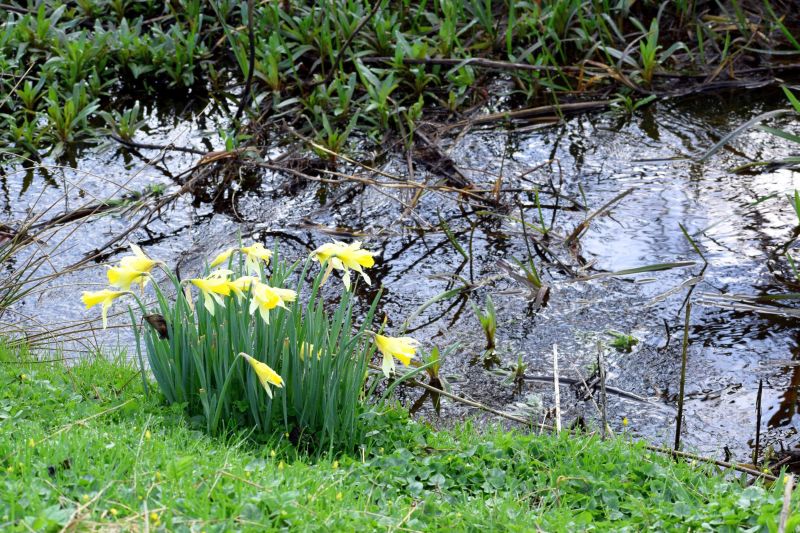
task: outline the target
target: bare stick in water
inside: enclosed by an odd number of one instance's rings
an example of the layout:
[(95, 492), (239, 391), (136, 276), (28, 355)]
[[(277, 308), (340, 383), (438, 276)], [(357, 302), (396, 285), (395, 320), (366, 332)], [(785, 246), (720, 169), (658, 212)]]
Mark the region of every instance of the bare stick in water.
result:
[(601, 405), (602, 409), (601, 413), (602, 417), (602, 439), (605, 440), (607, 435), (607, 430), (608, 426), (607, 421), (607, 406), (606, 383), (606, 376), (602, 346), (600, 342), (598, 342), (598, 370), (601, 388)]
[(686, 306), (684, 330), (682, 349), (682, 357), (680, 381), (680, 386), (678, 402), (678, 410), (676, 424), (676, 429), (674, 447), (676, 451), (680, 449), (680, 441), (682, 426), (686, 372), (688, 353), (689, 327), (691, 308), (691, 301), (687, 301)]
[(553, 349), (553, 354), (554, 390), (555, 412), (556, 432), (561, 433), (561, 418), (560, 395), (559, 375), (558, 358), (557, 345), (554, 344)]
[(756, 429), (755, 444), (752, 463), (756, 466), (758, 466), (760, 447), (761, 414), (762, 414), (761, 406), (763, 386), (763, 379), (760, 379), (756, 400)]

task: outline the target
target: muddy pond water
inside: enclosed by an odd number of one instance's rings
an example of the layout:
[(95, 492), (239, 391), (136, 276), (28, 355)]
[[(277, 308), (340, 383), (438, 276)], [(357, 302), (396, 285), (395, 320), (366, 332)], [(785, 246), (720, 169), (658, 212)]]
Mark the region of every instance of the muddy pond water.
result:
[[(285, 174), (265, 172), (242, 176), (224, 191), (181, 197), (130, 236), (150, 253), (189, 274), (201, 269), (202, 261), (240, 238), (255, 238), (270, 246), (278, 240), (284, 254), (299, 257), (330, 238), (359, 239), (381, 255), (372, 273), (373, 286), (357, 288), (364, 305), (384, 286), (379, 312), (394, 333), (424, 303), (469, 279), (476, 290), (433, 303), (410, 319), (407, 331), (429, 347), (458, 345), (441, 370), (454, 392), (534, 420), (551, 422), (553, 346), (558, 345), (560, 376), (574, 380), (591, 378), (600, 343), (607, 369), (607, 384), (632, 395), (608, 394), (608, 419), (612, 430), (670, 445), (674, 437), (687, 292), (693, 304), (690, 318), (683, 447), (712, 456), (750, 462), (756, 429), (755, 403), (760, 379), (763, 383), (761, 449), (794, 450), (799, 445), (800, 329), (789, 299), (781, 307), (744, 298), (798, 292), (784, 254), (793, 252), (798, 218), (784, 195), (800, 187), (799, 174), (784, 170), (738, 175), (729, 170), (750, 161), (790, 155), (791, 143), (754, 128), (703, 162), (693, 160), (735, 127), (762, 112), (785, 106), (779, 92), (766, 91), (708, 95), (659, 102), (629, 117), (612, 111), (568, 117), (563, 123), (525, 131), (471, 130), (442, 144), (462, 172), (479, 188), (501, 187), (500, 205), (478, 207), (451, 193), (428, 191), (414, 200), (414, 190), (368, 187), (346, 180), (339, 185), (291, 181)], [(3, 223), (18, 221), (51, 205), (53, 215), (97, 199), (158, 184), (176, 190), (175, 176), (195, 163), (197, 155), (151, 150), (123, 150), (115, 145), (84, 151), (73, 164), (43, 168), (3, 167), (0, 195)], [(3, 321), (24, 321), (29, 332), (50, 330), (100, 315), (81, 308), (79, 291), (102, 287), (103, 266), (95, 264), (53, 281), (50, 287), (23, 300)], [(149, 131), (138, 134), (136, 141), (213, 149), (218, 123), (212, 112), (151, 113)], [(76, 260), (125, 229), (138, 215), (115, 212), (92, 220), (71, 234), (67, 226), (44, 246), (65, 240), (45, 269), (57, 269)], [(129, 327), (61, 335), (67, 354), (132, 345)], [(530, 289), (503, 266), (527, 258), (530, 251), (550, 292), (546, 307), (536, 307)], [(491, 366), (482, 359), (486, 341), (468, 298), (482, 306), (489, 293), (497, 309), (497, 362)], [(598, 410), (581, 392), (565, 384), (560, 389), (565, 424), (580, 418), (597, 428)], [(445, 400), (438, 416), (427, 403), (417, 415), (443, 425), (477, 414)], [(627, 190), (631, 192), (593, 219), (575, 245), (563, 246), (563, 239), (590, 215)], [(611, 330), (634, 336), (639, 342), (628, 352), (611, 348)], [(404, 159), (382, 161), (382, 169), (401, 178), (409, 177)], [(667, 263), (682, 263), (673, 268), (613, 276), (608, 273)], [(521, 361), (529, 379), (516, 387), (507, 372)], [(412, 179), (432, 183), (440, 177), (419, 165)], [(528, 224), (551, 226), (549, 240), (520, 223), (521, 212)], [(418, 390), (400, 391), (409, 406), (420, 396)], [(694, 238), (707, 266), (681, 230), (680, 224)], [(125, 250), (120, 243), (103, 260), (110, 261)], [(547, 249), (524, 241), (527, 232)], [(775, 123), (796, 131), (797, 125), (787, 120)], [(353, 167), (344, 172), (370, 176), (367, 171)], [(127, 317), (119, 313), (111, 322), (124, 325)]]

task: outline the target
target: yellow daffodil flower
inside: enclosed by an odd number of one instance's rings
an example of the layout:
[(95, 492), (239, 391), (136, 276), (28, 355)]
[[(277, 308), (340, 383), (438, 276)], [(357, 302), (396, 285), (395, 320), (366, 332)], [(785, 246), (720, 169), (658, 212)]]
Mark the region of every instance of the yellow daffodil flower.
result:
[(227, 262), (234, 251), (236, 249), (232, 247), (226, 249), (217, 255), (212, 261), (209, 266), (211, 268), (218, 266), (223, 263)]
[(225, 306), (222, 296), (229, 296), (232, 290), (231, 283), (228, 279), (231, 271), (223, 270), (218, 270), (210, 274), (204, 278), (194, 278), (187, 281), (196, 286), (201, 292), (204, 298), (204, 305), (209, 314), (214, 315), (214, 302), (221, 306)]
[(112, 287), (116, 287), (124, 291), (130, 290), (131, 285), (135, 283), (140, 283), (143, 290), (149, 276), (147, 272), (121, 266), (117, 266), (111, 267), (107, 270), (107, 278), (109, 283)]
[[(307, 342), (303, 342), (298, 353), (299, 358), (301, 362), (304, 362), (307, 354), (311, 354), (315, 353), (315, 348), (313, 344)], [(321, 358), (323, 350), (319, 348), (316, 352), (316, 356), (318, 360)], [(289, 348), (289, 338), (287, 337), (284, 341), (284, 347), (287, 351)]]
[(248, 272), (254, 275), (260, 275), (260, 265), (259, 261), (263, 261), (266, 267), (269, 263), (272, 253), (272, 252), (264, 247), (262, 243), (255, 243), (250, 246), (241, 247), (240, 250), (245, 256), (245, 267)]
[(85, 305), (87, 310), (99, 304), (102, 304), (102, 312), (103, 328), (107, 328), (107, 313), (113, 302), (117, 298), (129, 292), (130, 291), (116, 291), (108, 289), (104, 289), (99, 291), (84, 291), (82, 294), (82, 300)]
[(118, 266), (110, 267), (107, 273), (108, 280), (111, 285), (119, 288), (124, 291), (130, 290), (130, 286), (134, 283), (139, 283), (143, 291), (148, 279), (148, 275), (156, 265), (160, 262), (147, 256), (137, 244), (130, 243), (130, 247), (134, 255), (122, 257)]
[(349, 270), (352, 269), (359, 273), (369, 286), (371, 281), (368, 275), (363, 271), (362, 267), (367, 268), (374, 266), (375, 262), (374, 257), (375, 253), (362, 249), (360, 241), (354, 241), (349, 244), (338, 241), (333, 242), (324, 244), (312, 252), (312, 258), (322, 263), (327, 262), (327, 268), (322, 283), (326, 281), (333, 269), (342, 270), (343, 274), (342, 278), (346, 289), (350, 290), (350, 277)]
[(316, 353), (317, 360), (321, 359), (322, 353), (322, 349), (315, 350), (314, 344), (303, 342), (299, 351), (299, 356), (300, 360), (304, 362), (307, 355)]
[(252, 276), (242, 276), (229, 282), (231, 289), (240, 299), (244, 297), (244, 291), (249, 290), (252, 284), (260, 282), (259, 278)]
[(272, 392), (270, 388), (270, 384), (283, 389), (284, 382), (280, 375), (276, 373), (273, 369), (266, 364), (259, 361), (242, 351), (239, 355), (245, 358), (254, 370), (261, 384), (264, 388), (268, 396), (272, 398)]
[(394, 358), (396, 358), (406, 366), (410, 365), (411, 359), (415, 358), (416, 349), (420, 343), (416, 339), (409, 337), (391, 337), (375, 334), (374, 339), (376, 345), (383, 355), (383, 360), (382, 369), (386, 377), (389, 377), (395, 368)]
[(147, 256), (139, 246), (131, 242), (129, 245), (134, 254), (133, 256), (126, 256), (120, 259), (120, 266), (127, 269), (136, 270), (149, 273), (159, 262)]
[(250, 282), (251, 296), (251, 301), (249, 311), (252, 315), (257, 309), (265, 323), (269, 324), (269, 311), (277, 307), (281, 307), (286, 308), (285, 302), (293, 302), (296, 298), (296, 291), (288, 289), (275, 288), (263, 283), (256, 281)]

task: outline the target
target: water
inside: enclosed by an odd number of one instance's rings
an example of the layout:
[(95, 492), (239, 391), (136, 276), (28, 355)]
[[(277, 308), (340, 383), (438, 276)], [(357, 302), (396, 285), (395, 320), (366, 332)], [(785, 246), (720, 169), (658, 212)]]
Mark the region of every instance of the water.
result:
[[(507, 381), (507, 372), (521, 356), (529, 376), (552, 375), (553, 344), (558, 346), (561, 376), (589, 378), (600, 341), (604, 343), (609, 385), (645, 397), (644, 403), (609, 394), (609, 421), (613, 429), (661, 443), (673, 442), (683, 334), (683, 303), (691, 280), (702, 273), (703, 279), (694, 286), (687, 371), (684, 448), (721, 458), (726, 447), (737, 461), (750, 461), (755, 430), (755, 398), (759, 380), (764, 380), (762, 445), (786, 450), (797, 447), (800, 338), (793, 318), (720, 304), (718, 294), (762, 295), (797, 291), (782, 251), (793, 246), (797, 217), (783, 195), (799, 186), (797, 172), (783, 171), (741, 176), (727, 170), (749, 161), (790, 155), (791, 144), (759, 130), (749, 131), (702, 164), (689, 160), (751, 117), (782, 105), (780, 93), (765, 91), (696, 97), (658, 103), (629, 119), (610, 113), (571, 117), (563, 124), (527, 132), (473, 131), (444, 147), (477, 188), (492, 189), (501, 175), (501, 206), (470, 205), (453, 193), (428, 191), (415, 199), (415, 189), (372, 188), (347, 180), (337, 185), (290, 181), (285, 175), (266, 172), (227, 175), (229, 187), (205, 186), (178, 200), (131, 236), (151, 254), (191, 275), (205, 259), (241, 237), (281, 243), (283, 251), (298, 258), (333, 236), (356, 235), (381, 256), (371, 274), (375, 285), (358, 289), (364, 305), (382, 284), (385, 292), (378, 311), (393, 334), (421, 304), (455, 285), (454, 273), (476, 285), (470, 296), (481, 305), (490, 293), (498, 310), (498, 365), (488, 369), (480, 361), (485, 340), (466, 296), (440, 301), (419, 314), (408, 330), (428, 347), (459, 345), (442, 370), (458, 394), (538, 420), (552, 404), (552, 383), (528, 380), (520, 391)], [(83, 153), (75, 167), (20, 173), (9, 167), (1, 184), (4, 220), (21, 220), (27, 212), (58, 201), (59, 211), (109, 193), (112, 181), (138, 191), (157, 182), (174, 191), (181, 183), (173, 177), (196, 161), (195, 155), (172, 153), (148, 166), (156, 151), (127, 152), (117, 150)], [(536, 309), (525, 286), (507, 275), (497, 262), (528, 257), (519, 218), (521, 205), (527, 222), (540, 224), (533, 189), (541, 189), (542, 216), (548, 226), (553, 218), (553, 187), (562, 195), (547, 246), (566, 267), (534, 259), (551, 291), (547, 307)], [(15, 310), (45, 326), (97, 315), (83, 311), (77, 298), (80, 290), (99, 288), (104, 280), (101, 265), (59, 278), (52, 289), (28, 298)], [(150, 132), (137, 140), (213, 149), (214, 114), (201, 115), (196, 109), (182, 115), (152, 115)], [(69, 264), (126, 228), (133, 218), (111, 214), (83, 225), (53, 261), (53, 269)], [(80, 335), (69, 347), (82, 351), (132, 342), (128, 328)], [(597, 420), (596, 408), (563, 385), (561, 405), (567, 419)], [(631, 187), (632, 191), (606, 214), (595, 218), (575, 248), (560, 243), (589, 214)], [(692, 266), (625, 276), (576, 280), (605, 272), (678, 261), (695, 261)], [(446, 425), (470, 412), (445, 400), (440, 419), (426, 406), (419, 413)], [(611, 330), (632, 334), (640, 340), (630, 353), (608, 349)], [(472, 262), (465, 260), (441, 229), (439, 219), (444, 219), (463, 248), (471, 250)], [(407, 178), (406, 161), (388, 159), (382, 169)], [(417, 165), (412, 179), (432, 184), (442, 178)], [(693, 236), (708, 262), (707, 268), (681, 231), (679, 223)], [(400, 391), (410, 403), (420, 395), (417, 391)], [(348, 168), (344, 172), (370, 175), (362, 169)]]

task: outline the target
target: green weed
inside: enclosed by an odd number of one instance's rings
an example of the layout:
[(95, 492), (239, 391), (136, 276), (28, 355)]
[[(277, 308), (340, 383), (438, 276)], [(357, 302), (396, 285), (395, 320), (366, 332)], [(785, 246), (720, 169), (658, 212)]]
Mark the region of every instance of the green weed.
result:
[(631, 352), (634, 346), (640, 342), (636, 337), (619, 332), (611, 330), (607, 333), (612, 336), (612, 340), (610, 344), (615, 349), (620, 351)]
[(486, 340), (486, 351), (493, 351), (496, 346), (496, 338), (497, 324), (496, 313), (491, 296), (487, 294), (485, 306), (482, 310), (474, 302), (470, 301), (472, 307), (484, 333)]
[[(0, 105), (0, 114), (6, 115), (0, 137), (17, 151), (47, 153), (52, 145), (50, 136), (36, 136), (19, 130), (43, 113), (60, 131), (59, 150), (97, 137), (101, 130), (91, 123), (99, 108), (89, 112), (85, 133), (71, 136), (63, 117), (51, 118), (50, 102), (63, 106), (81, 82), (91, 99), (102, 99), (105, 112), (122, 114), (114, 98), (135, 88), (155, 97), (163, 91), (215, 92), (214, 99), (237, 108), (241, 93), (231, 89), (254, 76), (246, 110), (254, 140), (289, 115), (302, 133), (339, 152), (347, 145), (348, 131), (366, 133), (375, 143), (394, 133), (409, 142), (417, 124), (441, 113), (459, 114), (492, 102), (486, 90), (495, 81), (509, 80), (508, 101), (522, 107), (567, 98), (579, 92), (637, 90), (640, 84), (657, 95), (662, 84), (660, 75), (700, 71), (708, 75), (737, 61), (753, 36), (749, 15), (764, 21), (759, 28), (760, 49), (797, 48), (796, 29), (780, 6), (752, 3), (745, 8), (730, 0), (700, 11), (692, 2), (635, 3), (573, 0), (554, 2), (491, 2), (484, 0), (455, 0), (377, 5), (365, 0), (337, 0), (326, 6), (293, 1), (255, 4), (251, 14), (243, 0), (207, 3), (196, 0), (130, 2), (123, 0), (38, 3), (33, 11), (16, 1), (0, 18), (0, 92), (14, 96)], [(533, 67), (538, 70), (485, 67), (471, 62), (474, 58)], [(250, 73), (249, 35), (242, 23), (253, 20), (254, 71)], [(621, 97), (619, 104), (630, 110), (633, 103)], [(45, 94), (45, 88), (56, 90), (55, 98)]]

